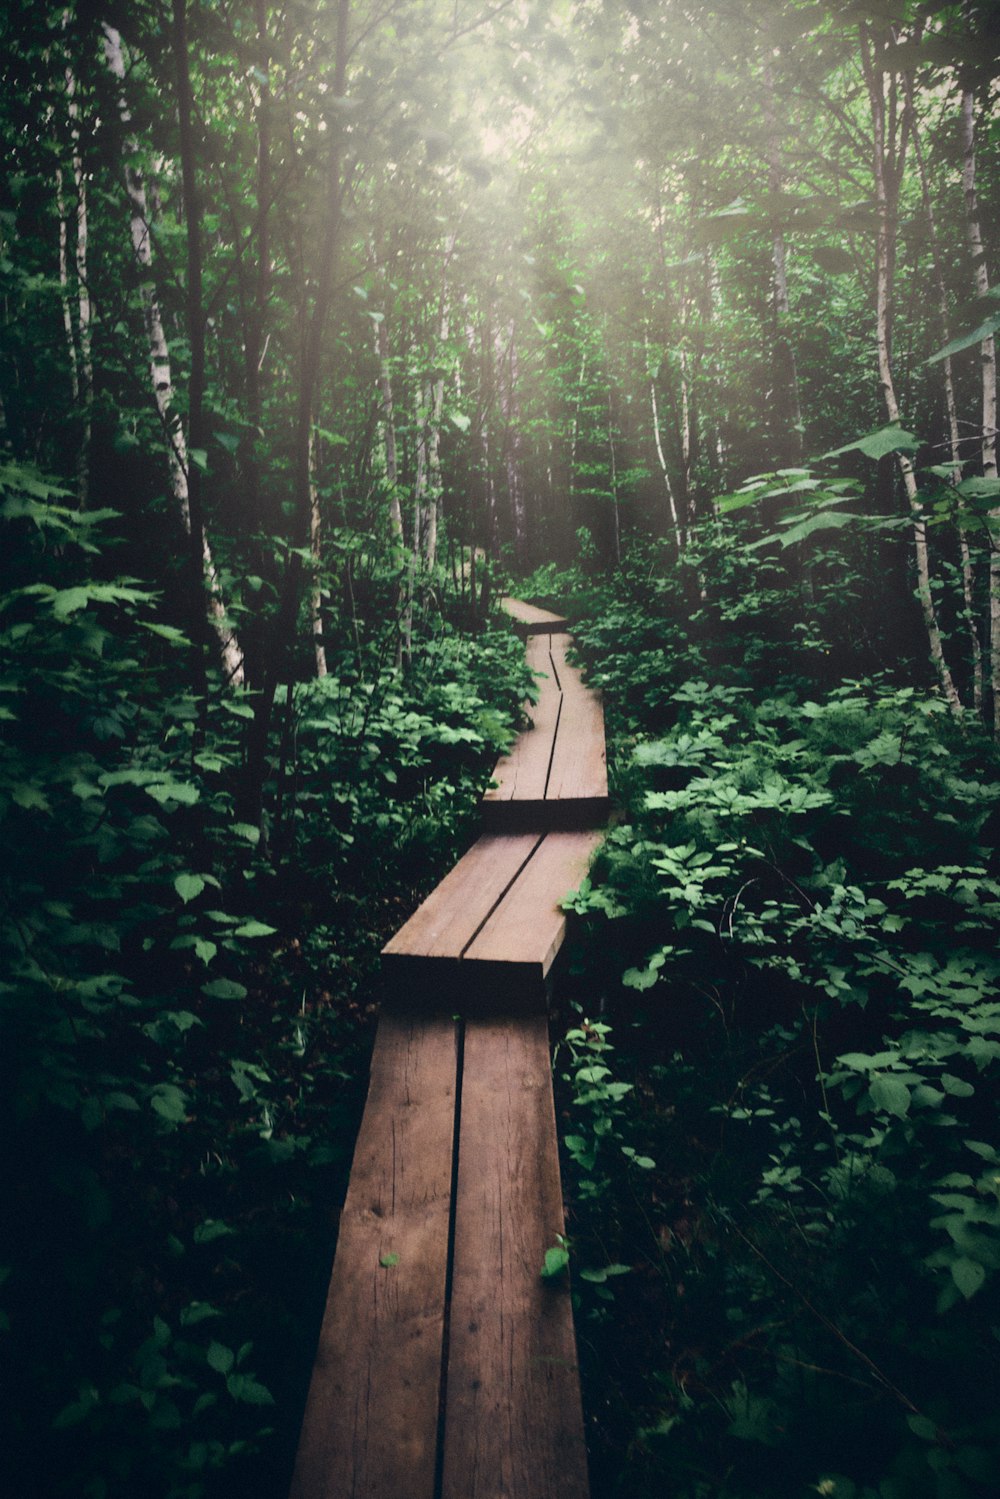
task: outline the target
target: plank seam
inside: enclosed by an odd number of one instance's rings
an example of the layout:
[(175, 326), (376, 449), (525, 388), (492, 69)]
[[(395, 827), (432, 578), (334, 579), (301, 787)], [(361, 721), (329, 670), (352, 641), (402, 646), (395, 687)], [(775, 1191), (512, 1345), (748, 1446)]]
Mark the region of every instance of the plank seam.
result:
[(465, 1021), (458, 1018), (456, 1022), (456, 1063), (454, 1120), (453, 1126), (448, 1235), (446, 1255), (445, 1286), (435, 1460), (433, 1499), (443, 1499), (445, 1440), (445, 1421), (450, 1345), (452, 1289), (454, 1276), (459, 1160), (459, 1145), (464, 1077)]
[(546, 800), (554, 762), (564, 699), (560, 691), (559, 701), (553, 733), (542, 796), (542, 802)]
[(546, 833), (542, 832), (523, 861), (518, 867), (515, 873), (503, 888), (489, 911), (475, 929), (462, 948), (459, 954), (459, 960), (463, 960), (468, 951), (518, 880), (544, 840)]

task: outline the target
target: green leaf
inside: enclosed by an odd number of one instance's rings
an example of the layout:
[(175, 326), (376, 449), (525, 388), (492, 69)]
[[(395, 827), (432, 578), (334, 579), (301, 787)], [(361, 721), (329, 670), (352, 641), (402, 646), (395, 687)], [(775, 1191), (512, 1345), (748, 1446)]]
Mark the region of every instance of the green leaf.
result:
[(154, 1111), (169, 1123), (180, 1124), (186, 1120), (186, 1096), (180, 1088), (173, 1084), (162, 1083), (155, 1086), (151, 1100), (151, 1105)]
[(10, 792), (13, 801), (19, 806), (26, 810), (37, 810), (51, 814), (51, 806), (44, 794), (36, 785), (29, 783), (21, 783), (13, 787)]
[(915, 452), (920, 446), (920, 439), (907, 432), (897, 423), (892, 423), (887, 426), (865, 435), (843, 446), (822, 455), (824, 460), (857, 451), (870, 459), (879, 460), (892, 453), (899, 452)]
[(953, 1280), (958, 1289), (966, 1299), (970, 1299), (983, 1285), (986, 1277), (983, 1265), (967, 1257), (963, 1256), (952, 1262), (950, 1267)]
[(541, 1275), (544, 1279), (551, 1279), (561, 1274), (569, 1264), (570, 1258), (568, 1251), (564, 1246), (554, 1246), (546, 1250)]
[(207, 1219), (195, 1227), (193, 1235), (193, 1242), (200, 1245), (210, 1243), (219, 1238), (233, 1234), (234, 1230), (227, 1224), (219, 1220)]
[(390, 1252), (380, 1255), (379, 1260), (379, 1264), (384, 1268), (392, 1268), (399, 1264), (399, 1254)]
[(247, 991), (243, 985), (231, 980), (221, 978), (202, 985), (200, 992), (210, 998), (229, 1000), (239, 1000), (246, 997)]
[(237, 937), (252, 938), (274, 935), (278, 929), (256, 920), (250, 920), (234, 929), (233, 935)]
[(869, 1093), (872, 1102), (875, 1107), (901, 1118), (905, 1117), (909, 1110), (911, 1098), (910, 1092), (906, 1084), (899, 1079), (890, 1075), (880, 1075), (873, 1078), (870, 1084)]
[(227, 1379), (227, 1389), (234, 1400), (254, 1405), (263, 1406), (274, 1404), (274, 1400), (270, 1392), (250, 1375), (246, 1374), (230, 1374)]
[(839, 529), (863, 519), (855, 514), (841, 511), (824, 511), (818, 514), (812, 515), (778, 534), (777, 538), (783, 548), (787, 547), (807, 538), (815, 532), (827, 529)]
[(937, 351), (924, 362), (932, 365), (975, 345), (980, 344), (1000, 331), (1000, 313), (993, 313), (971, 332), (956, 337)]
[(224, 1375), (229, 1373), (235, 1363), (235, 1355), (233, 1350), (218, 1342), (213, 1340), (209, 1346), (206, 1357), (209, 1366), (217, 1372)]
[(179, 875), (174, 879), (174, 887), (182, 901), (186, 904), (197, 897), (205, 888), (205, 881), (200, 875), (188, 873)]

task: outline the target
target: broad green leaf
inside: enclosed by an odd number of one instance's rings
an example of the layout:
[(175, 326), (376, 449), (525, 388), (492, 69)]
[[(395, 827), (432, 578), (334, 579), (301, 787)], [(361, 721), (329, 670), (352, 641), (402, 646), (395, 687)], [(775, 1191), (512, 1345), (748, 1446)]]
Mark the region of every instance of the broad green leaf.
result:
[(254, 1405), (263, 1406), (274, 1404), (274, 1399), (270, 1392), (249, 1374), (229, 1374), (227, 1381), (227, 1389), (234, 1400)]
[(265, 923), (255, 920), (249, 920), (234, 929), (233, 935), (237, 937), (252, 938), (274, 935), (277, 929)]
[(967, 1257), (963, 1256), (952, 1262), (950, 1267), (953, 1280), (957, 1288), (966, 1299), (970, 1299), (984, 1284), (986, 1276), (983, 1265)]
[(214, 1340), (210, 1343), (206, 1356), (207, 1362), (212, 1369), (221, 1374), (228, 1374), (233, 1367), (235, 1360), (235, 1355), (232, 1349)]
[(177, 876), (174, 881), (174, 887), (182, 901), (186, 904), (197, 897), (205, 888), (205, 881), (199, 874), (186, 873)]
[(219, 1238), (232, 1235), (234, 1231), (229, 1225), (219, 1220), (207, 1219), (195, 1227), (193, 1235), (193, 1242), (200, 1245), (209, 1243)]
[(920, 439), (903, 429), (899, 423), (892, 423), (822, 455), (822, 459), (826, 460), (856, 451), (873, 460), (878, 460), (897, 452), (914, 452), (920, 447)]
[(864, 518), (855, 514), (841, 511), (824, 511), (807, 518), (777, 534), (777, 538), (783, 548), (803, 540), (818, 531), (843, 528)]
[(219, 978), (203, 985), (201, 989), (202, 994), (210, 998), (225, 1000), (239, 1000), (246, 997), (247, 991), (243, 985), (237, 982), (223, 978)]
[(933, 364), (944, 360), (975, 345), (980, 344), (1000, 331), (1000, 313), (993, 313), (972, 331), (953, 339), (937, 351), (924, 362), (928, 364)]
[(549, 1279), (556, 1277), (568, 1266), (570, 1257), (566, 1248), (562, 1246), (554, 1246), (545, 1251), (543, 1267), (541, 1272), (542, 1278)]
[(869, 1095), (874, 1106), (901, 1118), (905, 1117), (909, 1110), (911, 1099), (910, 1091), (904, 1082), (891, 1075), (881, 1075), (873, 1078), (869, 1087)]
[(379, 1264), (384, 1268), (392, 1268), (398, 1265), (400, 1257), (398, 1253), (384, 1253), (379, 1258)]
[(151, 1100), (151, 1105), (154, 1111), (171, 1124), (181, 1124), (186, 1118), (186, 1096), (180, 1088), (172, 1084), (159, 1084), (155, 1086)]

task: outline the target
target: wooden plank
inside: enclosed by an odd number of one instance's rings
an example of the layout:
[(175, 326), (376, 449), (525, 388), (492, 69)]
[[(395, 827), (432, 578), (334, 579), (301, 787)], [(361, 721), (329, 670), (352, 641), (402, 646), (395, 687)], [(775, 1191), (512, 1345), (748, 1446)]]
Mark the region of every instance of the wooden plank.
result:
[(545, 674), (538, 677), (539, 699), (536, 705), (526, 704), (533, 726), (519, 735), (508, 753), (499, 760), (491, 778), (499, 784), (485, 792), (484, 809), (492, 809), (492, 804), (513, 801), (544, 801), (561, 703), (561, 695), (549, 652), (549, 636), (533, 635), (527, 641), (526, 659), (533, 671)]
[[(409, 1020), (388, 1015), (379, 1022), (368, 1097), (355, 1154), (291, 1490), (291, 1499), (434, 1499), (453, 1161), (457, 1051), (455, 1024), (447, 1019)], [(379, 1258), (398, 1254), (398, 1263), (384, 1266)]]
[(564, 1229), (546, 1019), (542, 1016), (516, 1021), (488, 1020), (466, 1023), (444, 1436), (442, 1499), (587, 1499), (588, 1485), (576, 1353), (568, 1288), (545, 1284), (539, 1276), (545, 1253)]
[(535, 633), (544, 633), (552, 631), (564, 631), (568, 625), (565, 617), (510, 597), (500, 599), (501, 608), (513, 619), (518, 634)]
[(383, 949), (383, 959), (410, 956), (458, 959), (477, 930), (495, 908), (540, 841), (540, 833), (526, 833), (515, 836), (485, 835), (480, 838)]
[(566, 918), (558, 903), (583, 880), (593, 856), (604, 835), (600, 832), (555, 832), (547, 834), (539, 848), (464, 954), (464, 962), (500, 966), (511, 980), (540, 981), (545, 978), (565, 938)]
[(551, 644), (552, 661), (562, 686), (562, 708), (546, 794), (551, 802), (595, 800), (595, 821), (606, 819), (608, 790), (603, 707), (599, 693), (585, 686), (580, 671), (565, 659), (569, 636), (553, 636)]

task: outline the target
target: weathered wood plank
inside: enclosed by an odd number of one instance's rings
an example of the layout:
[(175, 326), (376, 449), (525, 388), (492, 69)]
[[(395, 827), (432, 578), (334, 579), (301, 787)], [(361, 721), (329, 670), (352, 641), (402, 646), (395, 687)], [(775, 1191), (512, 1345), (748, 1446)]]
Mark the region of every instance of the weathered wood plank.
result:
[(501, 903), (497, 906), (463, 956), (464, 962), (499, 966), (513, 985), (520, 980), (540, 983), (547, 974), (565, 938), (566, 918), (558, 903), (583, 880), (594, 853), (602, 838), (602, 832), (551, 832), (544, 839)]
[[(291, 1490), (291, 1499), (434, 1499), (454, 1139), (457, 1050), (455, 1023), (445, 1019), (405, 1019), (386, 1014), (379, 1023), (369, 1093), (355, 1154)], [(382, 1265), (379, 1257), (399, 1256), (397, 1264)]]
[(530, 633), (544, 633), (552, 631), (566, 631), (567, 622), (564, 616), (537, 607), (517, 599), (506, 597), (500, 600), (501, 607), (512, 619), (518, 633), (524, 635)]
[(569, 636), (552, 636), (551, 656), (562, 688), (562, 706), (546, 794), (548, 800), (555, 802), (594, 802), (594, 820), (601, 823), (606, 819), (608, 790), (603, 706), (598, 692), (585, 686), (579, 668), (571, 665), (566, 658)]
[(492, 778), (498, 784), (485, 792), (483, 812), (495, 811), (495, 804), (517, 800), (539, 802), (544, 800), (561, 705), (561, 693), (553, 670), (547, 635), (533, 635), (527, 640), (526, 657), (532, 671), (545, 674), (538, 677), (539, 697), (537, 704), (525, 704), (533, 726), (519, 735), (508, 753), (497, 762)]
[(466, 1024), (443, 1456), (442, 1499), (587, 1499), (588, 1483), (571, 1305), (567, 1288), (546, 1285), (539, 1276), (545, 1252), (564, 1230), (546, 1020), (541, 1016), (516, 1021), (486, 1020)]
[(486, 834), (480, 838), (383, 949), (383, 959), (410, 956), (458, 959), (478, 929), (498, 904), (540, 841), (541, 833), (526, 833), (513, 836)]

